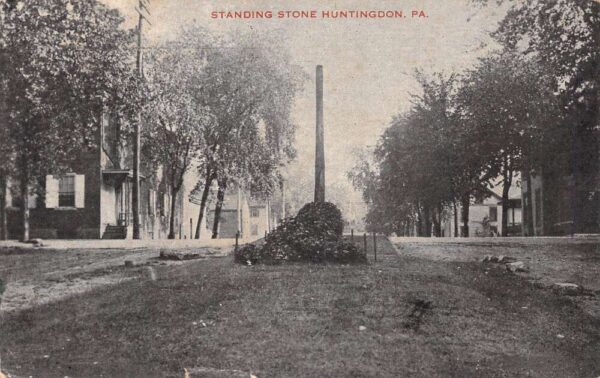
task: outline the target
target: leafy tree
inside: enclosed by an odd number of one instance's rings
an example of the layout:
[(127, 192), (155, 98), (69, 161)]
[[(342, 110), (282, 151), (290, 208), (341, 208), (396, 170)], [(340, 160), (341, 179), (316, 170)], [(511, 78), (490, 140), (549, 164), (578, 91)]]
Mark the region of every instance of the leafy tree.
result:
[[(512, 4), (494, 35), (505, 49), (519, 51), (521, 59), (537, 66), (543, 83), (557, 94), (561, 111), (559, 123), (540, 124), (540, 133), (545, 139), (545, 143), (535, 143), (529, 151), (528, 162), (532, 165), (523, 172), (527, 176), (539, 169), (550, 175), (568, 177), (571, 194), (571, 210), (574, 216), (575, 228), (581, 230), (597, 230), (600, 211), (600, 204), (598, 184), (600, 152), (597, 147), (600, 142), (598, 134), (600, 74), (600, 2), (584, 0), (529, 0)], [(526, 221), (532, 233), (532, 224)]]
[[(8, 178), (12, 175), (14, 167), (14, 161), (15, 151), (10, 141), (8, 133), (8, 117), (5, 105), (5, 99), (3, 95), (7, 93), (4, 87), (4, 83), (0, 82), (0, 95), (2, 96), (0, 99), (0, 159), (3, 163), (0, 167), (0, 240), (5, 240), (8, 238), (7, 225), (7, 216), (6, 212), (7, 202)], [(2, 56), (0, 56), (0, 66), (2, 66)]]
[(184, 182), (185, 175), (194, 168), (204, 146), (203, 131), (212, 121), (209, 116), (207, 110), (201, 107), (195, 102), (194, 95), (198, 89), (196, 86), (203, 69), (201, 64), (203, 51), (177, 49), (166, 46), (157, 50), (149, 57), (148, 72), (149, 100), (146, 104), (145, 116), (148, 120), (144, 133), (145, 149), (148, 157), (160, 165), (165, 171), (168, 177), (168, 184), (171, 194), (171, 203), (168, 239), (175, 239), (175, 218), (177, 199)]
[(544, 138), (540, 125), (550, 125), (559, 119), (558, 106), (555, 96), (550, 92), (539, 71), (538, 66), (524, 60), (513, 51), (505, 51), (482, 59), (479, 65), (466, 76), (461, 88), (460, 105), (467, 119), (465, 123), (473, 134), (486, 138), (476, 143), (487, 150), (485, 154), (481, 154), (482, 172), (488, 173), (488, 178), (498, 174), (502, 182), (502, 234), (506, 237), (508, 223), (509, 191), (516, 173), (529, 165), (531, 146), (535, 143), (547, 143), (549, 138)]
[(430, 237), (432, 229), (436, 235), (441, 236), (441, 223), (444, 212), (444, 207), (453, 202), (456, 196), (453, 180), (460, 167), (461, 160), (457, 158), (452, 136), (455, 126), (452, 104), (455, 78), (439, 75), (429, 79), (417, 71), (416, 77), (422, 88), (422, 95), (413, 97), (413, 105), (409, 112), (395, 116), (390, 126), (383, 134), (375, 150), (375, 168), (364, 158), (350, 175), (355, 186), (362, 187), (364, 196), (370, 206), (367, 221), (371, 228), (375, 227), (384, 232), (394, 232), (405, 234), (412, 225), (416, 225), (418, 235)]
[[(598, 219), (598, 150), (599, 75), (600, 4), (581, 0), (530, 0), (513, 4), (494, 36), (500, 43), (503, 49), (486, 57), (456, 85), (452, 76), (446, 82), (440, 75), (432, 80), (416, 75), (423, 89), (423, 95), (415, 98), (410, 111), (396, 116), (380, 140), (375, 152), (375, 168), (360, 161), (350, 175), (355, 186), (361, 187), (369, 206), (368, 223), (389, 231), (412, 223), (416, 224), (419, 235), (428, 235), (432, 225), (435, 234), (439, 234), (439, 221), (446, 207), (461, 202), (462, 234), (468, 236), (468, 216), (471, 197), (485, 194), (491, 183), (501, 177), (503, 188), (503, 214), (507, 213), (508, 195), (516, 170), (523, 170), (528, 174), (535, 167), (549, 168), (556, 173), (568, 171), (572, 176), (579, 197), (574, 211), (582, 215), (592, 201), (596, 201), (589, 219)], [(507, 229), (505, 216), (503, 230)]]
[[(8, 179), (11, 175), (14, 164), (14, 158), (15, 152), (14, 147), (10, 142), (8, 131), (8, 123), (9, 117), (6, 103), (8, 95), (6, 77), (1, 76), (0, 79), (0, 159), (3, 163), (0, 167), (0, 240), (4, 240), (8, 239), (6, 205), (7, 207), (7, 191)], [(4, 34), (5, 21), (6, 14), (10, 9), (8, 4), (0, 0), (0, 36)], [(0, 53), (0, 67), (5, 67), (8, 63), (7, 55), (4, 53)], [(0, 39), (0, 52), (5, 52), (4, 39)]]
[(134, 110), (130, 105), (135, 102), (137, 92), (129, 57), (131, 52), (132, 33), (121, 28), (122, 18), (117, 12), (96, 1), (74, 2), (66, 0), (49, 1), (41, 0), (26, 1), (6, 1), (2, 3), (3, 20), (0, 38), (0, 53), (3, 57), (4, 63), (0, 69), (0, 82), (4, 83), (4, 106), (8, 115), (7, 126), (8, 142), (16, 153), (15, 159), (16, 179), (20, 185), (21, 207), (22, 239), (29, 239), (29, 216), (28, 193), (41, 190), (38, 178), (49, 173), (56, 173), (68, 165), (82, 147), (94, 145), (94, 134), (104, 108)]
[[(206, 144), (200, 166), (202, 185), (201, 207), (197, 225), (201, 224), (207, 197), (213, 182), (217, 179), (219, 188), (215, 208), (215, 222), (213, 226), (213, 237), (217, 237), (219, 215), (225, 192), (230, 181), (245, 187), (250, 187), (250, 183), (268, 191), (280, 164), (293, 156), (292, 141), (294, 126), (290, 120), (291, 107), (295, 93), (300, 89), (301, 72), (292, 65), (279, 40), (266, 36), (241, 35), (230, 38), (215, 39), (205, 59), (204, 73), (196, 99), (197, 103), (208, 109), (214, 122), (213, 127), (205, 129), (204, 138)], [(200, 233), (199, 225), (196, 230), (196, 239)]]

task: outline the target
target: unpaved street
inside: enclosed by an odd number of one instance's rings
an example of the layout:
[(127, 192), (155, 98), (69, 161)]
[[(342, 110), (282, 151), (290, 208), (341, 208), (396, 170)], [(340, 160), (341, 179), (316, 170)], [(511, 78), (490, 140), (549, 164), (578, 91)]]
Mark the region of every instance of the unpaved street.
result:
[[(102, 286), (115, 284), (148, 274), (147, 266), (175, 264), (181, 264), (185, 262), (158, 260), (160, 249), (154, 248), (122, 249), (93, 249), (89, 248), (67, 249), (5, 247), (0, 249), (0, 277), (7, 286), (0, 305), (0, 312), (8, 312), (25, 309), (64, 298), (71, 295), (84, 292)], [(226, 255), (231, 248), (224, 246), (194, 248), (201, 251), (207, 257), (217, 257)], [(125, 260), (133, 262), (133, 267), (124, 267)], [(191, 248), (180, 247), (175, 249), (185, 251)], [(96, 245), (100, 247), (104, 241), (97, 241)]]
[(590, 237), (588, 238), (439, 238), (393, 238), (392, 242), (402, 253), (431, 260), (464, 262), (481, 261), (486, 255), (505, 256), (512, 257), (519, 261), (524, 261), (530, 270), (529, 277), (544, 284), (550, 284), (556, 282), (571, 282), (579, 284), (596, 291), (600, 291), (600, 237)]

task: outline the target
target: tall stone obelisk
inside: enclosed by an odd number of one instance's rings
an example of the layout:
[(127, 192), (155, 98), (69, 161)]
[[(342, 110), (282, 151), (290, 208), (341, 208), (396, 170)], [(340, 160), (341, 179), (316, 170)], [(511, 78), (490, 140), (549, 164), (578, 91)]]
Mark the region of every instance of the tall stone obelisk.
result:
[(316, 142), (315, 165), (315, 183), (314, 202), (325, 202), (325, 168), (324, 145), (323, 105), (323, 68), (321, 65), (317, 65), (316, 70)]

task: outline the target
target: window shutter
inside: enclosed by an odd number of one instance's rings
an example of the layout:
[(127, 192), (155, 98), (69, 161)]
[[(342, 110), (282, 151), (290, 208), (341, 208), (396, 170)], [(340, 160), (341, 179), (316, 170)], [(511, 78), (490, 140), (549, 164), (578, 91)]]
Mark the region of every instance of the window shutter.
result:
[(46, 208), (54, 208), (58, 207), (59, 180), (54, 178), (53, 175), (46, 175), (46, 185), (45, 200)]
[(84, 208), (85, 206), (85, 175), (75, 175), (74, 181), (75, 191), (75, 207), (78, 208)]

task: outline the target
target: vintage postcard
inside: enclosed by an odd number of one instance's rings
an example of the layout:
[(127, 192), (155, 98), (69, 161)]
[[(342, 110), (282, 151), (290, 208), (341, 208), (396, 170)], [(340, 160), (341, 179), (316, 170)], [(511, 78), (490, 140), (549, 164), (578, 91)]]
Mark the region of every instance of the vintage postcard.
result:
[(600, 377), (600, 2), (587, 0), (0, 0), (0, 377)]

